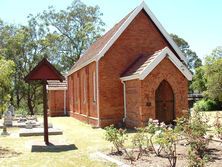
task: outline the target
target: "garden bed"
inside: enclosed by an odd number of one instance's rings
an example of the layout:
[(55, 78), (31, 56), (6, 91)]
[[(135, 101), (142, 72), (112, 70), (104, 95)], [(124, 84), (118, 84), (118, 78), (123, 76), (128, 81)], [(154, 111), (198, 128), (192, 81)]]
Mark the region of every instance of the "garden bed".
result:
[[(157, 156), (151, 151), (148, 152), (143, 154), (141, 158), (132, 162), (132, 164), (129, 159), (128, 161), (126, 154), (119, 154), (115, 153), (105, 152), (106, 155), (118, 160), (121, 162), (130, 166), (141, 167), (145, 167), (149, 166), (156, 167), (169, 167), (169, 162), (166, 156), (166, 155)], [(213, 141), (211, 142), (210, 142), (208, 150), (209, 151), (210, 159), (206, 166), (213, 167), (217, 167), (222, 166), (222, 147), (221, 143)], [(183, 142), (181, 142), (177, 144), (177, 167), (181, 167), (188, 166), (187, 157), (187, 148), (189, 148), (185, 145), (183, 145)], [(132, 156), (136, 157), (138, 155), (139, 151), (140, 150), (134, 150), (134, 155)]]
[(163, 122), (156, 120), (149, 119), (147, 126), (140, 128), (136, 128), (135, 132), (131, 137), (126, 130), (116, 128), (112, 125), (106, 128), (105, 139), (113, 144), (113, 150), (109, 153), (105, 153), (109, 156), (131, 166), (159, 166), (163, 167), (188, 166), (222, 166), (222, 150), (221, 146), (222, 142), (221, 140), (222, 136), (222, 126), (219, 115), (218, 113), (212, 125), (208, 125), (208, 118), (204, 117), (200, 112), (195, 111), (192, 116), (186, 115), (176, 120), (175, 119), (176, 125), (167, 125)]

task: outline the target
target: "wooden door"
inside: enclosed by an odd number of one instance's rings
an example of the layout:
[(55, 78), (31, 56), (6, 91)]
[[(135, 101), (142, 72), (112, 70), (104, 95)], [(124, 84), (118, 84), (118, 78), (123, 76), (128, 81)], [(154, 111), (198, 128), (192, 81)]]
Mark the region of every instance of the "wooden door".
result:
[(170, 85), (167, 81), (163, 80), (160, 84), (156, 91), (156, 120), (157, 118), (160, 122), (171, 123), (175, 119), (174, 108), (174, 94), (172, 89)]

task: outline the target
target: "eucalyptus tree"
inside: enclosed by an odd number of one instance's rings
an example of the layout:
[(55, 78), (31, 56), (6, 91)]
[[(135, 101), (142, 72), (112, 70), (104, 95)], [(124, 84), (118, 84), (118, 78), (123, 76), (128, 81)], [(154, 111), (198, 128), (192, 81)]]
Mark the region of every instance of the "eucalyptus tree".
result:
[(195, 73), (195, 68), (199, 67), (203, 64), (202, 63), (201, 59), (197, 56), (196, 52), (195, 52), (191, 50), (189, 45), (187, 41), (186, 41), (182, 38), (175, 34), (170, 34), (171, 37), (178, 46), (187, 59), (188, 61), (188, 67), (192, 73)]
[(7, 60), (2, 56), (0, 56), (0, 109), (1, 113), (0, 115), (2, 115), (4, 111), (5, 111), (8, 104), (10, 100), (10, 92), (12, 88), (13, 84), (12, 80), (10, 79), (14, 71), (14, 65), (13, 61), (9, 60)]
[(204, 73), (205, 71), (204, 75), (207, 81), (206, 84), (207, 89), (206, 92), (207, 96), (208, 96), (212, 99), (220, 101), (222, 105), (222, 46), (216, 48), (211, 52), (212, 53), (205, 58)]
[(92, 7), (94, 6), (88, 6), (83, 3), (79, 0), (74, 0), (71, 5), (64, 10), (56, 11), (54, 7), (50, 7), (41, 14), (38, 14), (39, 24), (44, 25), (48, 31), (59, 36), (59, 40), (57, 44), (58, 50), (57, 55), (60, 61), (60, 66), (61, 64), (63, 70), (65, 71), (69, 70), (72, 66), (79, 58), (83, 53), (96, 39), (100, 37), (101, 33), (105, 30), (103, 28), (104, 24), (101, 18), (102, 14), (100, 11), (98, 6)]
[(9, 25), (0, 20), (0, 54), (8, 60), (12, 60), (15, 65), (15, 72), (11, 79), (13, 82), (13, 90), (11, 93), (11, 100), (17, 108), (24, 107), (22, 108), (27, 108), (30, 114), (34, 114), (38, 109), (41, 104), (42, 91), (38, 84), (33, 84), (31, 85), (24, 82), (24, 78), (43, 57), (47, 57), (51, 63), (55, 65), (58, 70), (65, 72), (69, 70), (74, 63), (78, 60), (80, 56), (100, 35), (103, 31), (103, 26), (104, 24), (101, 19), (101, 13), (98, 6), (87, 6), (79, 0), (76, 0), (65, 10), (56, 11), (53, 7), (51, 7), (35, 16), (30, 14), (28, 17), (28, 23), (26, 26), (18, 25)]

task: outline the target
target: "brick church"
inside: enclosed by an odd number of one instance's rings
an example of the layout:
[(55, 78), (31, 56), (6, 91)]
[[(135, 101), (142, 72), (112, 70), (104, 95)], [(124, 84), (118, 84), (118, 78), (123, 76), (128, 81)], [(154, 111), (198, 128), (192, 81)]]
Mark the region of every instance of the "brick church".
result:
[(149, 118), (157, 119), (166, 123), (171, 122), (177, 117), (181, 116), (188, 108), (188, 81), (192, 79), (192, 76), (186, 65), (186, 59), (177, 46), (144, 2), (143, 2), (131, 12), (104, 35), (95, 42), (80, 58), (69, 71), (67, 77), (68, 86), (66, 95), (67, 99), (66, 103), (70, 116), (98, 127), (102, 127), (113, 124), (125, 123), (127, 127), (136, 127), (145, 125)]

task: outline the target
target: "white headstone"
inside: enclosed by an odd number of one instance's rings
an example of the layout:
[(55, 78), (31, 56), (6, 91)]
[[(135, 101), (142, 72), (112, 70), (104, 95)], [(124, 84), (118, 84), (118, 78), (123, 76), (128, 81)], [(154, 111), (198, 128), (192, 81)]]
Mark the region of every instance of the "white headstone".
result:
[(12, 126), (12, 115), (11, 111), (7, 111), (6, 113), (5, 111), (4, 118), (4, 125), (7, 126)]
[(15, 114), (14, 107), (11, 103), (8, 108), (8, 111), (10, 111), (13, 117)]

